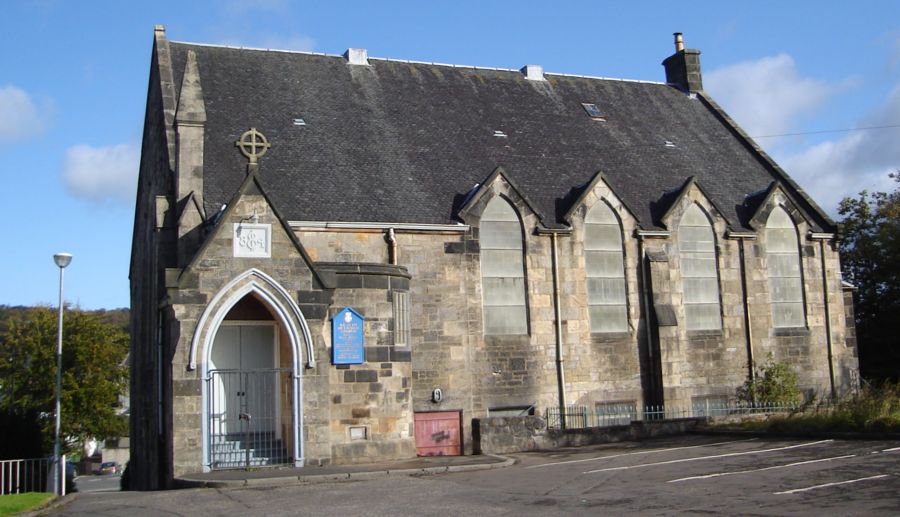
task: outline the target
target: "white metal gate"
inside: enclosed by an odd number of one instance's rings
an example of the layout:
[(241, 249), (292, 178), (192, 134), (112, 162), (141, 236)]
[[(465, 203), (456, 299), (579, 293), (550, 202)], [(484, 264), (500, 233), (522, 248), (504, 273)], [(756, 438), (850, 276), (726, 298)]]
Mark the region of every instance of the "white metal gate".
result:
[(249, 370), (211, 370), (208, 380), (209, 407), (208, 418), (210, 465), (212, 469), (241, 468), (287, 464), (293, 461), (287, 452), (281, 432), (278, 390), (279, 386), (290, 385), (291, 369), (270, 368)]

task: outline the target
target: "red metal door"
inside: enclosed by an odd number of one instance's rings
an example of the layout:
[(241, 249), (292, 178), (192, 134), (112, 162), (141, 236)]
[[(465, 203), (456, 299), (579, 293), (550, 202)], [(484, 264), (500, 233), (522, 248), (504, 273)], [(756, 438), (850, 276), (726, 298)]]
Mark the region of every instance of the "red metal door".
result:
[(417, 456), (428, 456), (461, 455), (461, 445), (460, 432), (461, 412), (457, 411), (435, 412), (415, 413), (415, 439)]

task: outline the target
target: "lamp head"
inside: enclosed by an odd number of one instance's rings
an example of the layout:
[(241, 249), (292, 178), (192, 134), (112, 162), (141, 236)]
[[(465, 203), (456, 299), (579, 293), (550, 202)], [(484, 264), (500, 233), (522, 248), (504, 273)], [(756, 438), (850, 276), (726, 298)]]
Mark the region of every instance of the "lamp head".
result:
[(54, 260), (57, 266), (62, 269), (68, 266), (72, 259), (72, 254), (68, 253), (58, 253), (54, 255)]

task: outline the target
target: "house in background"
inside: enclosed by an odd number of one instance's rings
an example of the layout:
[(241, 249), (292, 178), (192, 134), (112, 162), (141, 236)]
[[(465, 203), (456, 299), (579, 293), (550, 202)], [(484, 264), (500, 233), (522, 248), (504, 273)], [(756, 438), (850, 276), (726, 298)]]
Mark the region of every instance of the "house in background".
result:
[(578, 404), (599, 407), (679, 406), (730, 399), (751, 373), (749, 365), (770, 355), (794, 366), (807, 393), (827, 395), (853, 386), (858, 363), (847, 321), (833, 221), (703, 92), (698, 50), (684, 49), (678, 34), (675, 53), (664, 61), (665, 83), (552, 74), (533, 64), (515, 70), (376, 59), (352, 48), (344, 56), (236, 48), (169, 41), (158, 26), (152, 52), (132, 253), (131, 483), (137, 488), (164, 488), (182, 473), (243, 466), (347, 464), (434, 454), (472, 454), (472, 419)]

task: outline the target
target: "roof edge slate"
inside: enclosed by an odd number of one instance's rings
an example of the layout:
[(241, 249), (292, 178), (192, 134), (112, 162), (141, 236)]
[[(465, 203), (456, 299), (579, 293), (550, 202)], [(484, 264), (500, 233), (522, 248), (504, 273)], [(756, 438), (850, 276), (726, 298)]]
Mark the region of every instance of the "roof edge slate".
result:
[[(283, 49), (205, 43), (171, 40), (171, 43), (203, 47), (266, 52), (272, 52), (336, 58), (344, 59), (343, 55), (324, 52), (319, 52)], [(380, 61), (394, 63), (435, 66), (463, 69), (508, 72), (522, 75), (520, 69), (474, 65), (424, 61), (393, 58), (368, 56), (368, 61)], [(545, 70), (543, 76), (552, 76), (622, 82), (659, 85), (664, 86), (668, 85), (663, 81), (659, 81), (578, 74), (558, 72), (549, 72)]]

